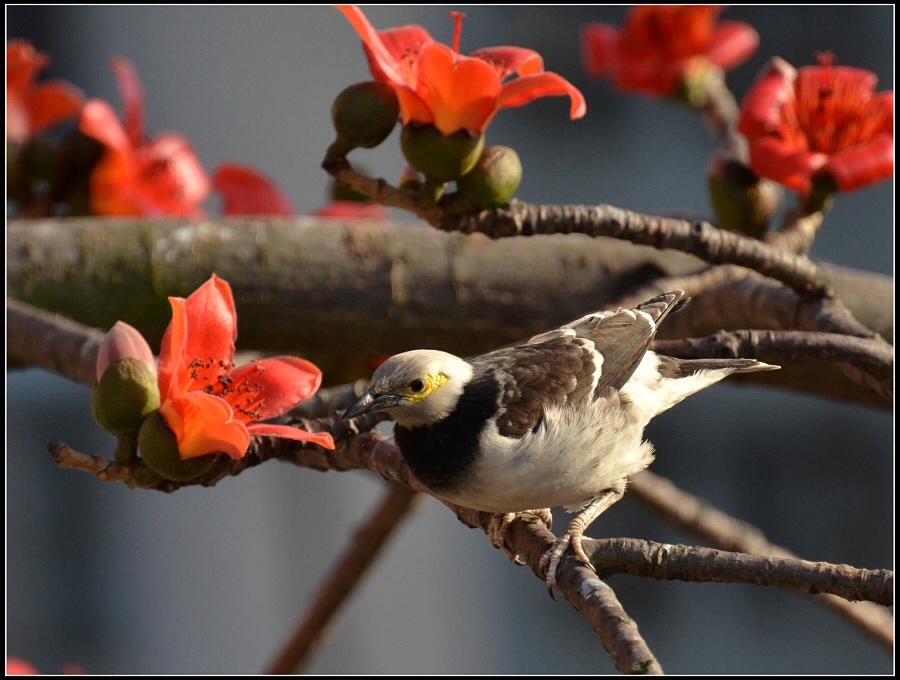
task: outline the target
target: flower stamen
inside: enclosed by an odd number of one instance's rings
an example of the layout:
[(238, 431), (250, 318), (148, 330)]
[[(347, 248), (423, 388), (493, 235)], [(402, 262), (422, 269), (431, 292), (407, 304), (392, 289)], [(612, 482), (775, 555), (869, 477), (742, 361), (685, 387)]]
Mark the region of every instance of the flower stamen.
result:
[(453, 52), (460, 53), (461, 31), (462, 22), (466, 15), (461, 12), (452, 11), (447, 14), (454, 22), (454, 32), (452, 44)]

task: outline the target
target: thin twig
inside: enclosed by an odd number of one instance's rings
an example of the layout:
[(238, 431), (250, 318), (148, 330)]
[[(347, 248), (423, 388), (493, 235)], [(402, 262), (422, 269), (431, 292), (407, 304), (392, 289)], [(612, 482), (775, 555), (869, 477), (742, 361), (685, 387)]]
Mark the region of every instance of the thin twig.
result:
[(359, 586), (363, 578), (403, 520), (415, 506), (415, 502), (420, 496), (417, 492), (396, 484), (390, 484), (378, 506), (352, 536), (343, 554), (339, 557), (299, 625), (268, 670), (267, 674), (292, 674), (302, 672), (321, 643), (327, 627), (333, 620), (342, 606)]
[[(796, 558), (791, 551), (770, 542), (757, 527), (732, 517), (692, 495), (679, 489), (671, 481), (645, 469), (630, 479), (629, 494), (661, 514), (669, 522), (701, 537), (720, 549), (756, 555)], [(824, 594), (815, 596), (817, 600), (836, 610), (853, 623), (877, 639), (890, 649), (893, 649), (893, 618), (885, 608), (869, 602), (852, 603), (833, 595)]]
[(743, 266), (780, 281), (801, 295), (816, 297), (832, 297), (833, 290), (825, 275), (817, 265), (807, 258), (719, 228), (703, 220), (690, 221), (641, 214), (607, 205), (586, 206), (582, 205), (542, 206), (528, 204), (514, 199), (504, 208), (464, 214), (449, 214), (438, 208), (420, 206), (413, 197), (390, 185), (382, 179), (372, 179), (353, 169), (345, 158), (327, 160), (322, 166), (339, 181), (383, 204), (411, 211), (439, 229), (467, 233), (482, 233), (491, 238), (542, 234), (577, 233), (593, 236), (608, 236), (662, 249), (669, 248), (692, 254), (712, 264), (733, 264)]

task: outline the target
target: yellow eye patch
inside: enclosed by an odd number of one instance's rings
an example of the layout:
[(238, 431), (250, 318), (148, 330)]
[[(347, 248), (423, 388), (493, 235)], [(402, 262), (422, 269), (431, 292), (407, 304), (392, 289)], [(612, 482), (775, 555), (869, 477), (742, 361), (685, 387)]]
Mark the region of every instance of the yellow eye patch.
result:
[(409, 397), (412, 402), (415, 403), (420, 401), (434, 392), (448, 381), (448, 377), (442, 373), (426, 376), (422, 380), (424, 383), (424, 388), (418, 392), (414, 392), (409, 385), (404, 387), (403, 394)]

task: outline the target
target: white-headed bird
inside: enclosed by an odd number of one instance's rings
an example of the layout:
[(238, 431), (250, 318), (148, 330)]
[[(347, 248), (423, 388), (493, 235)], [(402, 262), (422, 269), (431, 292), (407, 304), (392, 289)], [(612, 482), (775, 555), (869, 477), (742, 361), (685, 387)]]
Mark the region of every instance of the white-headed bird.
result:
[(394, 436), (402, 455), (414, 474), (436, 497), (469, 508), (496, 513), (491, 526), (492, 542), (513, 557), (504, 544), (505, 530), (517, 512), (531, 512), (548, 519), (551, 507), (582, 508), (554, 547), (544, 557), (548, 586), (553, 587), (560, 558), (570, 544), (580, 562), (591, 565), (581, 546), (582, 533), (595, 518), (623, 495), (627, 478), (651, 464), (654, 448), (642, 438), (648, 421), (690, 395), (736, 372), (752, 372), (779, 368), (751, 359), (680, 359), (657, 354), (648, 348), (665, 315), (687, 303), (683, 291), (676, 290), (656, 297), (632, 309), (598, 312), (532, 338), (524, 345), (493, 351), (468, 361), (439, 350), (414, 350), (393, 356), (376, 369), (369, 389), (345, 412), (345, 419), (371, 411), (383, 411), (396, 421)]

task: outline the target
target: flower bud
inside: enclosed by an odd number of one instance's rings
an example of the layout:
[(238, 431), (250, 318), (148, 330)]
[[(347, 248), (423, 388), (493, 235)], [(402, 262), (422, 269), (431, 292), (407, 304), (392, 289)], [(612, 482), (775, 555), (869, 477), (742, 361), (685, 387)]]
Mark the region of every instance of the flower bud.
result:
[(770, 219), (779, 208), (779, 193), (775, 184), (768, 180), (760, 178), (746, 165), (717, 151), (711, 159), (708, 170), (708, 185), (710, 200), (720, 226), (728, 230), (737, 232), (759, 239), (765, 234)]
[(346, 154), (358, 147), (372, 148), (382, 143), (395, 127), (399, 116), (399, 102), (392, 87), (384, 83), (371, 81), (354, 84), (343, 90), (335, 99), (332, 106), (332, 120), (337, 133), (335, 145), (341, 153)]
[(428, 180), (443, 182), (454, 180), (464, 175), (472, 169), (478, 161), (484, 146), (484, 134), (474, 136), (464, 129), (447, 136), (443, 135), (435, 126), (411, 123), (403, 127), (401, 135), (401, 148), (405, 158), (414, 169), (424, 174)]
[(124, 322), (118, 321), (106, 335), (101, 343), (98, 354), (96, 372), (99, 382), (107, 368), (113, 364), (125, 358), (133, 358), (144, 364), (154, 377), (158, 374), (155, 361), (152, 351), (143, 336), (135, 328)]
[(459, 193), (468, 199), (477, 210), (501, 207), (508, 203), (518, 188), (522, 178), (522, 165), (516, 152), (507, 146), (491, 146), (485, 148), (474, 168), (466, 174), (456, 180)]
[(106, 430), (119, 436), (132, 437), (137, 433), (145, 417), (160, 406), (160, 397), (156, 375), (143, 363), (134, 357), (126, 357), (113, 363), (106, 368), (91, 393), (91, 405), (93, 414), (98, 424)]
[(184, 460), (180, 457), (176, 435), (168, 428), (158, 411), (149, 415), (144, 421), (138, 436), (138, 447), (143, 461), (152, 471), (164, 478), (174, 481), (186, 481), (196, 478), (209, 470), (217, 459), (217, 455), (205, 455)]

